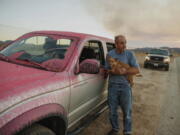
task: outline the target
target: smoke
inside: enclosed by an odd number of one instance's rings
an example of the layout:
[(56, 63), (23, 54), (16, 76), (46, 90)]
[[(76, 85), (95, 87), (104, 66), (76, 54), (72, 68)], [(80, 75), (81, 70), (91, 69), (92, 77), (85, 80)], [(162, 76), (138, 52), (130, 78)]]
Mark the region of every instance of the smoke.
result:
[(95, 19), (103, 25), (105, 29), (112, 33), (114, 35), (119, 34), (123, 34), (127, 36), (131, 39), (134, 40), (143, 40), (166, 41), (175, 41), (179, 40), (180, 32), (180, 9), (178, 6), (180, 5), (180, 1), (176, 0), (120, 0), (82, 0), (83, 3), (88, 12), (91, 16), (95, 17)]

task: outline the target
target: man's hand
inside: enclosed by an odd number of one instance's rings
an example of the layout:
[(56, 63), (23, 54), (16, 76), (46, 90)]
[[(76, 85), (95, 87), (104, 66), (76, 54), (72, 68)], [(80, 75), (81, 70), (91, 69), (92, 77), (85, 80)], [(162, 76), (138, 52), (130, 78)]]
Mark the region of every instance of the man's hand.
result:
[(134, 67), (130, 67), (127, 72), (126, 74), (130, 75), (134, 75), (140, 73), (139, 68)]
[(127, 69), (125, 68), (120, 68), (120, 75), (126, 75), (127, 73)]
[(104, 78), (106, 79), (108, 77), (109, 73), (109, 71), (105, 69), (104, 70)]
[(109, 74), (118, 75), (126, 75), (127, 73), (127, 69), (125, 68), (119, 68), (118, 71), (114, 70), (108, 70)]

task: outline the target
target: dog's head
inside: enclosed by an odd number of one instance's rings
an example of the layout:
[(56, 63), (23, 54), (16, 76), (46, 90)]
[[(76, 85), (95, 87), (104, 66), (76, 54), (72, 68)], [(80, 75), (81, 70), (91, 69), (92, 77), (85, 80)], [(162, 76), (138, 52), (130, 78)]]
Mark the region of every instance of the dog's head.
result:
[(108, 61), (111, 66), (111, 67), (115, 67), (118, 63), (118, 61), (114, 58), (110, 56), (108, 56)]

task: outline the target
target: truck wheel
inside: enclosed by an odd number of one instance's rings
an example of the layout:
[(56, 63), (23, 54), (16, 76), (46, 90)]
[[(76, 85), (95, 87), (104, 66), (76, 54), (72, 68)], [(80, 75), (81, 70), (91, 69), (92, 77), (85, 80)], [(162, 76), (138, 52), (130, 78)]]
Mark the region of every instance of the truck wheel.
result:
[(169, 70), (169, 66), (167, 66), (166, 68), (165, 66), (165, 71), (168, 71)]
[(146, 64), (144, 64), (144, 68), (147, 68), (149, 66)]
[(33, 125), (29, 128), (23, 131), (19, 134), (17, 135), (55, 135), (55, 133), (46, 127), (43, 126), (38, 124), (35, 124)]

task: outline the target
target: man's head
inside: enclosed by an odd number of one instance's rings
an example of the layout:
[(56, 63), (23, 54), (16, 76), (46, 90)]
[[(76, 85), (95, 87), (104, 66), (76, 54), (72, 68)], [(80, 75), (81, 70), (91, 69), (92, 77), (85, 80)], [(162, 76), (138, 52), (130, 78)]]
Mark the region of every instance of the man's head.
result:
[(117, 35), (116, 37), (115, 35), (115, 45), (117, 52), (122, 53), (126, 48), (126, 40), (125, 36), (121, 35)]

